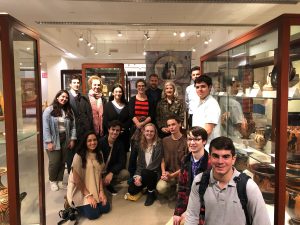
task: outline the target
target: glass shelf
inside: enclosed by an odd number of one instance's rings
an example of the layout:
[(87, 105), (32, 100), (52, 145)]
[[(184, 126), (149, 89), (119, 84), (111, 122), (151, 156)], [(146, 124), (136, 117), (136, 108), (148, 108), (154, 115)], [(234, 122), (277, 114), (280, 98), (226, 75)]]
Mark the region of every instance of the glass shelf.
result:
[[(21, 133), (17, 133), (18, 139), (17, 141), (20, 142), (25, 140), (29, 138), (38, 134), (40, 132), (27, 132), (23, 133), (23, 132)], [(5, 135), (4, 133), (0, 133), (0, 144), (6, 144)]]

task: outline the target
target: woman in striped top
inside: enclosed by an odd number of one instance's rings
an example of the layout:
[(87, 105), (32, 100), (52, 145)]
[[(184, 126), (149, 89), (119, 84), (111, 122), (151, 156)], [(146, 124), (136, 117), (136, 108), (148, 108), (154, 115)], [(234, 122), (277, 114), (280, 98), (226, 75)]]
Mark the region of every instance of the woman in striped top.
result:
[[(135, 133), (140, 132), (144, 125), (150, 122), (151, 122), (153, 114), (154, 106), (153, 108), (153, 103), (149, 101), (145, 92), (146, 88), (146, 84), (145, 80), (141, 79), (140, 79), (136, 81), (136, 87), (138, 92), (136, 96), (131, 97), (130, 101), (129, 102), (129, 114), (132, 119), (133, 123), (133, 125), (131, 129), (131, 134), (133, 135)], [(131, 152), (129, 161), (129, 165), (128, 169), (131, 175), (132, 176), (133, 176), (136, 169), (137, 154), (137, 149), (134, 143), (138, 143), (139, 140), (135, 139), (140, 135), (134, 135), (133, 140), (131, 144)]]

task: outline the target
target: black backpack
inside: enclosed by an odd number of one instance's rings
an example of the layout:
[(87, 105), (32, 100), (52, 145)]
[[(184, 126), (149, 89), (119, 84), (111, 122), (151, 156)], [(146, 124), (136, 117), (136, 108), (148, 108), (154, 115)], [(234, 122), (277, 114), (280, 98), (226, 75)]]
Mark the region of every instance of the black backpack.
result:
[[(245, 214), (247, 225), (251, 225), (250, 219), (248, 214), (247, 205), (248, 200), (246, 190), (246, 186), (247, 182), (250, 177), (244, 173), (240, 173), (240, 175), (236, 177), (234, 177), (234, 181), (235, 181), (237, 185), (236, 186), (239, 199)], [(202, 176), (200, 181), (195, 184), (199, 185), (199, 189), (200, 201), (201, 206), (199, 216), (199, 225), (201, 225), (205, 224), (205, 212), (204, 195), (209, 183), (210, 173), (210, 169), (202, 173)]]

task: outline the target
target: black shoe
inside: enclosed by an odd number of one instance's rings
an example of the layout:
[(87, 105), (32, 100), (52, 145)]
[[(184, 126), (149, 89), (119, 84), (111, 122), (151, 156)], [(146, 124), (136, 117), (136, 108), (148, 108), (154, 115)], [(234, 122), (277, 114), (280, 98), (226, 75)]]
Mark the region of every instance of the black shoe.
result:
[(112, 185), (108, 185), (107, 187), (106, 185), (107, 190), (113, 195), (115, 195), (113, 196), (117, 195), (118, 192), (116, 191)]
[(155, 191), (151, 192), (148, 192), (146, 200), (144, 204), (145, 206), (149, 206), (153, 204), (157, 197), (156, 196)]

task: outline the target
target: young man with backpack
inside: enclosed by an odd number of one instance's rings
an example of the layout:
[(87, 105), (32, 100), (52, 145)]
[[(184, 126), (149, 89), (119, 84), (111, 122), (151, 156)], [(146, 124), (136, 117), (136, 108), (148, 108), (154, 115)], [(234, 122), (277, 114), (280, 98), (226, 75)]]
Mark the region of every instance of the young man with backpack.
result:
[(208, 174), (205, 172), (196, 176), (193, 182), (191, 193), (190, 193), (186, 215), (185, 225), (199, 225), (197, 224), (214, 225), (218, 224), (227, 225), (243, 225), (247, 224), (258, 225), (269, 225), (271, 224), (261, 192), (254, 181), (245, 175), (241, 175), (233, 166), (236, 160), (235, 149), (234, 145), (231, 139), (226, 137), (221, 136), (211, 141), (209, 151), (209, 156), (212, 169)]
[(189, 152), (184, 158), (181, 165), (178, 182), (178, 192), (176, 204), (174, 213), (173, 218), (173, 225), (179, 225), (184, 223), (185, 213), (187, 207), (188, 201), (189, 196), (194, 178), (200, 173), (205, 171), (209, 167), (208, 156), (208, 152), (204, 149), (205, 143), (206, 145), (208, 135), (205, 129), (197, 126), (196, 127), (192, 127), (188, 130), (187, 135), (187, 144)]

